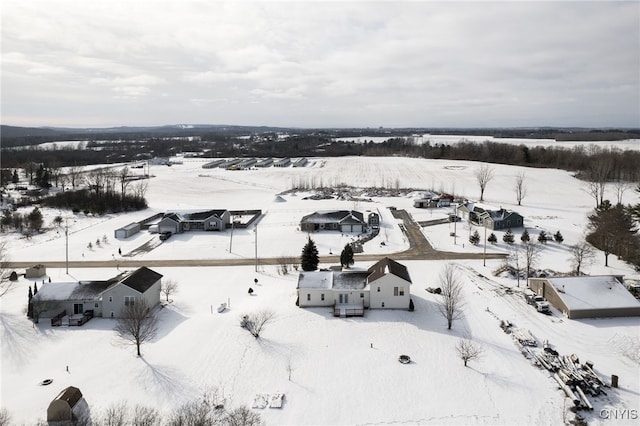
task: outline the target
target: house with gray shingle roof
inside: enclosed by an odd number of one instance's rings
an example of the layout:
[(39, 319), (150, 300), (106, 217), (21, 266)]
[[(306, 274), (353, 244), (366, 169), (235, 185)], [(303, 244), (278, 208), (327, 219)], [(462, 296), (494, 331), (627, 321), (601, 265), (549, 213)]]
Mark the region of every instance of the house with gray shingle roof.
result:
[(297, 287), (298, 299), (298, 307), (333, 307), (335, 316), (364, 315), (364, 309), (410, 309), (410, 296), (411, 278), (405, 266), (389, 258), (384, 258), (365, 270), (321, 271), (304, 271), (299, 274)]
[(354, 210), (337, 210), (333, 211), (319, 211), (305, 216), (301, 219), (300, 226), (301, 231), (312, 232), (326, 230), (333, 230), (343, 232), (349, 232), (361, 233), (365, 232), (367, 228), (367, 224), (362, 213)]
[(161, 233), (169, 232), (175, 234), (190, 231), (216, 231), (225, 230), (231, 220), (231, 216), (228, 210), (220, 209), (215, 210), (210, 210), (191, 212), (185, 212), (181, 213), (173, 212), (166, 213), (158, 223), (158, 232)]
[(132, 271), (123, 272), (109, 280), (69, 282), (53, 282), (43, 284), (36, 295), (32, 298), (33, 303), (45, 303), (47, 308), (38, 316), (47, 318), (55, 316), (65, 310), (68, 315), (81, 315), (88, 311), (93, 311), (93, 316), (100, 317), (120, 317), (121, 309), (130, 304), (145, 302), (151, 309), (160, 303), (160, 292), (162, 275), (146, 267), (142, 267)]
[(508, 210), (502, 208), (496, 209), (477, 203), (469, 202), (471, 203), (462, 204), (457, 208), (457, 212), (466, 220), (479, 226), (485, 226), (489, 229), (496, 230), (515, 228), (519, 228), (524, 226), (524, 217), (514, 211)]

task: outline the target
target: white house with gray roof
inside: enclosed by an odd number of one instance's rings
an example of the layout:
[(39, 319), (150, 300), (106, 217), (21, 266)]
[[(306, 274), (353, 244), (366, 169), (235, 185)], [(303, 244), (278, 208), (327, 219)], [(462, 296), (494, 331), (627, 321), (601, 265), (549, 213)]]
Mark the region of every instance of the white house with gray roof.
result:
[(55, 282), (43, 284), (31, 301), (36, 304), (41, 302), (47, 308), (38, 316), (47, 318), (55, 316), (64, 311), (69, 315), (81, 315), (88, 311), (93, 311), (93, 317), (119, 317), (122, 309), (129, 304), (145, 302), (151, 309), (160, 303), (160, 292), (162, 275), (146, 267), (141, 267), (134, 271), (128, 271), (108, 280), (99, 281)]
[(327, 271), (306, 271), (300, 272), (297, 285), (298, 303), (299, 307), (334, 307), (334, 314), (338, 316), (363, 315), (365, 309), (410, 309), (410, 296), (411, 279), (405, 266), (388, 258), (384, 258), (365, 270)]

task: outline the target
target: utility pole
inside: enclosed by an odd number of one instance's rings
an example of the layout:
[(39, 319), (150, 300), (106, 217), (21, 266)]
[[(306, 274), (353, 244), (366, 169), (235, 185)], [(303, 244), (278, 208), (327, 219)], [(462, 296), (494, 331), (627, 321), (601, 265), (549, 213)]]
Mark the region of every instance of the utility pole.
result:
[(257, 224), (254, 228), (254, 232), (255, 240), (254, 242), (255, 246), (255, 272), (258, 272), (258, 239)]
[(231, 219), (232, 224), (231, 222), (231, 226), (230, 240), (229, 253), (233, 252), (232, 251), (232, 242), (234, 226), (233, 216)]
[(66, 220), (65, 223), (65, 256), (66, 272), (67, 276), (69, 272), (68, 269), (68, 265), (69, 261), (68, 256), (68, 224)]
[(487, 238), (486, 234), (487, 230), (486, 218), (483, 222), (484, 226), (484, 241), (483, 260), (483, 266), (486, 266), (486, 246)]

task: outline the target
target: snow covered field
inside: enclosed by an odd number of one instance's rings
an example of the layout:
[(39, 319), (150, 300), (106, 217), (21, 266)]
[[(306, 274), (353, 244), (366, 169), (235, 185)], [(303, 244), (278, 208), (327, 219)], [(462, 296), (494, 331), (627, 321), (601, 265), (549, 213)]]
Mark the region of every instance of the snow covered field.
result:
[[(9, 410), (16, 424), (30, 424), (46, 416), (46, 406), (63, 387), (78, 386), (95, 412), (124, 400), (169, 410), (215, 386), (224, 393), (229, 407), (250, 406), (258, 394), (285, 393), (283, 408), (254, 409), (269, 424), (562, 424), (569, 404), (547, 371), (533, 367), (498, 325), (502, 318), (530, 331), (540, 341), (548, 339), (561, 354), (577, 353), (581, 360), (592, 360), (595, 370), (609, 382), (611, 374), (619, 375), (620, 387), (594, 399), (595, 410), (586, 416), (595, 423), (614, 423), (601, 417), (600, 410), (640, 410), (640, 326), (637, 318), (568, 320), (555, 310), (551, 316), (540, 315), (526, 303), (514, 280), (491, 275), (501, 261), (457, 261), (464, 280), (465, 313), (449, 332), (437, 309), (437, 297), (424, 288), (438, 286), (438, 276), (446, 261), (405, 261), (413, 281), (414, 312), (367, 311), (364, 318), (334, 319), (328, 309), (302, 309), (295, 307), (297, 274), (279, 276), (275, 266), (245, 267), (152, 268), (180, 285), (172, 303), (160, 311), (160, 333), (155, 340), (142, 346), (143, 358), (136, 358), (134, 348), (121, 346), (115, 337), (113, 320), (96, 318), (79, 328), (51, 328), (45, 319), (35, 328), (25, 316), (28, 280), (21, 278), (15, 290), (0, 300), (1, 406)], [(365, 254), (390, 254), (407, 249), (409, 244), (387, 207), (404, 208), (419, 222), (446, 217), (451, 209), (416, 209), (412, 205), (420, 190), (435, 189), (476, 198), (480, 193), (473, 173), (479, 164), (465, 161), (351, 157), (313, 159), (308, 167), (232, 171), (200, 168), (204, 161), (185, 158), (182, 165), (152, 167), (147, 196), (150, 208), (143, 212), (93, 218), (45, 209), (45, 226), (59, 213), (69, 225), (69, 260), (114, 260), (113, 268), (92, 268), (48, 269), (52, 282), (108, 278), (117, 274), (118, 248), (124, 256), (157, 236), (142, 232), (124, 241), (113, 238), (114, 229), (161, 211), (197, 209), (262, 209), (264, 216), (255, 228), (219, 233), (187, 233), (176, 236), (134, 259), (253, 259), (257, 251), (258, 257), (298, 256), (308, 235), (297, 228), (302, 216), (320, 209), (351, 209), (380, 212), (382, 232), (364, 247)], [(566, 171), (493, 165), (495, 176), (485, 191), (485, 203), (521, 212), (533, 239), (541, 229), (551, 233), (562, 231), (564, 244), (548, 243), (537, 266), (565, 273), (570, 270), (568, 248), (584, 235), (587, 214), (595, 202)], [(52, 230), (28, 240), (6, 236), (11, 261), (65, 260), (64, 229)], [(299, 182), (360, 187), (414, 188), (398, 197), (383, 197), (364, 192), (359, 198), (368, 200), (302, 200), (309, 192), (283, 193)], [(469, 226), (456, 223), (458, 238), (449, 237), (454, 225), (448, 223), (424, 228), (425, 235), (439, 251), (482, 252), (482, 245), (474, 247), (468, 243)], [(265, 309), (275, 312), (275, 319), (257, 340), (239, 326), (240, 315)], [(484, 347), (483, 357), (465, 368), (453, 349), (461, 336), (469, 336)], [(321, 255), (337, 254), (354, 236), (337, 233), (312, 234)], [(600, 253), (586, 271), (591, 274), (634, 274), (632, 269), (612, 257), (607, 268)], [(513, 187), (516, 173), (525, 172), (528, 191), (522, 206), (517, 206)], [(488, 252), (509, 252), (498, 231), (498, 245), (486, 247)], [(413, 362), (405, 366), (397, 361), (399, 354), (409, 354)], [(90, 250), (87, 245), (106, 235), (107, 242)], [(220, 314), (214, 309), (222, 302), (230, 302), (230, 309)], [(637, 203), (637, 193), (626, 192), (625, 203)], [(634, 424), (638, 421), (627, 417), (614, 424)], [(359, 262), (356, 255), (356, 268), (366, 268), (373, 262)], [(46, 378), (54, 379), (50, 386), (38, 385)], [(250, 285), (256, 290), (252, 297), (246, 292)]]

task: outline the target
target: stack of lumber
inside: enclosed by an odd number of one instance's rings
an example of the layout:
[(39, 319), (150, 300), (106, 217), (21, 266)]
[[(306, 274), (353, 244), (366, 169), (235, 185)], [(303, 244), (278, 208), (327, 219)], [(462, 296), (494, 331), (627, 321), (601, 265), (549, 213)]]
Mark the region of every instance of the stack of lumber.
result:
[(554, 372), (553, 377), (558, 383), (569, 399), (571, 399), (576, 407), (580, 409), (593, 410), (593, 405), (586, 395), (595, 396), (606, 393), (602, 388), (607, 384), (593, 371), (591, 362), (580, 364), (579, 359), (574, 353), (570, 356), (564, 355), (559, 355), (557, 352), (544, 350), (537, 353), (536, 356), (542, 366), (548, 370)]

